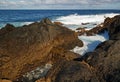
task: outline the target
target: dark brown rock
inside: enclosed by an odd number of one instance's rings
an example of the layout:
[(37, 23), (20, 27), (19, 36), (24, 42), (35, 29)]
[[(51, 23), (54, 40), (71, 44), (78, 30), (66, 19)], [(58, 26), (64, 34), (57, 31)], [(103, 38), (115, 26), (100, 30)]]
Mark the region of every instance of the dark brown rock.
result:
[[(25, 74), (25, 73), (30, 71), (38, 67), (39, 66), (46, 64), (48, 62), (52, 61), (52, 63), (55, 63), (57, 60), (57, 58), (62, 58), (67, 60), (71, 60), (79, 56), (66, 50), (69, 50), (73, 48), (78, 45), (79, 46), (83, 46), (83, 43), (77, 38), (77, 34), (73, 31), (67, 28), (53, 23), (48, 19), (46, 18), (47, 19), (43, 19), (40, 23), (38, 22), (33, 23), (29, 25), (17, 28), (16, 28), (8, 33), (8, 31), (0, 36), (0, 57), (2, 57), (0, 61), (3, 63), (0, 66), (0, 70), (2, 73), (0, 74), (0, 78), (7, 78), (11, 80), (15, 80)], [(12, 27), (9, 25), (7, 25), (5, 28)], [(55, 54), (52, 54), (53, 53)]]
[(89, 24), (91, 23), (82, 23), (80, 24), (85, 25)]
[(100, 82), (96, 79), (98, 78), (94, 76), (94, 72), (92, 71), (95, 70), (86, 63), (85, 62), (71, 61), (68, 62), (68, 61), (63, 60), (58, 63), (56, 63), (44, 79), (42, 77), (41, 79), (36, 81), (37, 82)]
[[(5, 59), (1, 61), (3, 62), (1, 65), (0, 70), (2, 70), (2, 75), (1, 73), (0, 78), (8, 78), (12, 80), (16, 80), (16, 78), (18, 82), (24, 82), (21, 76), (25, 74), (25, 73), (35, 69), (35, 68), (49, 63), (53, 65), (51, 69), (43, 76), (39, 78), (34, 80), (34, 81), (37, 80), (36, 82), (120, 82), (120, 42), (119, 37), (120, 39), (119, 32), (119, 20), (120, 20), (119, 16), (115, 16), (114, 18), (107, 18), (103, 24), (103, 28), (108, 29), (110, 37), (110, 40), (104, 42), (98, 45), (96, 49), (92, 52), (89, 52), (85, 55), (81, 57), (77, 54), (70, 52), (69, 50), (73, 48), (77, 45), (82, 46), (82, 42), (78, 40), (77, 35), (76, 33), (70, 30), (63, 26), (53, 23), (48, 19), (44, 19), (39, 24), (38, 22), (31, 24), (30, 25), (21, 27), (14, 30), (1, 36), (0, 37), (0, 45), (1, 43), (0, 50), (0, 57), (4, 58)], [(95, 28), (90, 31), (90, 33), (99, 33), (100, 30), (101, 32), (101, 27), (97, 28)], [(33, 80), (29, 81), (29, 80), (26, 82), (33, 82), (33, 81)], [(15, 46), (12, 45), (14, 44)]]
[(79, 61), (83, 61), (83, 60), (88, 63), (88, 64), (94, 68), (95, 68), (96, 72), (96, 76), (97, 76), (99, 81), (102, 82), (119, 82), (120, 80), (119, 76), (120, 78), (120, 42), (119, 38), (120, 38), (119, 34), (120, 32), (119, 33), (120, 29), (119, 31), (120, 26), (119, 28), (120, 22), (120, 16), (116, 16), (112, 18), (107, 18), (104, 23), (103, 26), (104, 24), (104, 28), (107, 28), (109, 33), (110, 39), (110, 40), (104, 42), (98, 45), (94, 51), (95, 52), (89, 52), (85, 54), (85, 55), (80, 58), (75, 59)]
[(102, 23), (93, 28), (89, 30), (87, 30), (84, 28), (78, 28), (75, 30), (79, 30), (78, 33), (78, 35), (81, 35), (86, 34), (88, 36), (92, 36), (96, 34), (105, 33), (103, 32), (107, 30), (107, 28), (103, 26), (103, 23)]
[(93, 28), (87, 31), (86, 30), (86, 35), (89, 36), (91, 36), (97, 34), (102, 33), (106, 30), (108, 29), (104, 27), (102, 22), (101, 24), (100, 24)]
[(101, 82), (118, 82), (120, 81), (119, 76), (120, 78), (120, 50), (119, 52), (120, 48), (120, 40), (111, 40), (107, 41), (103, 43), (102, 43), (99, 45), (98, 46), (95, 51), (90, 53), (91, 52), (87, 53), (84, 57), (82, 57), (81, 61), (82, 59), (84, 60), (90, 65), (92, 66), (97, 70), (96, 75), (97, 76), (100, 78), (98, 79), (103, 81)]
[(4, 28), (0, 29), (0, 36), (10, 32), (11, 31), (12, 31), (16, 28), (12, 25), (11, 24), (7, 24)]
[(103, 24), (103, 27), (98, 27), (94, 28), (89, 31), (91, 35), (98, 33), (103, 29), (104, 31), (107, 28), (109, 32), (110, 38), (110, 40), (104, 42), (98, 45), (96, 49), (92, 52), (89, 52), (87, 53), (83, 56), (79, 58), (75, 58), (74, 61), (68, 61), (64, 60), (59, 62), (55, 64), (54, 65), (51, 70), (50, 70), (45, 78), (41, 78), (40, 80), (37, 80), (37, 82), (120, 82), (120, 48), (120, 42), (119, 37), (120, 39), (119, 32), (119, 20), (120, 20), (119, 16), (115, 16), (114, 18), (107, 18)]
[(120, 15), (119, 15), (117, 16), (116, 16), (112, 18), (106, 18), (106, 20), (104, 22), (104, 27), (108, 29), (109, 33), (110, 39), (120, 39), (119, 35), (120, 37)]

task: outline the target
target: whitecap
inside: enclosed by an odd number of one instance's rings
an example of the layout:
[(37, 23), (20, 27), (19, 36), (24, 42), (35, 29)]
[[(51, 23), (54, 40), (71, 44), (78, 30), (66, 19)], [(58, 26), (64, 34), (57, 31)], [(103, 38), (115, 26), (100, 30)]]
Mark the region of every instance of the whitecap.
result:
[(106, 17), (114, 17), (116, 15), (120, 15), (117, 13), (108, 13), (110, 14), (105, 14), (91, 15), (85, 15), (71, 14), (72, 15), (58, 17), (55, 21), (58, 21), (63, 23), (64, 24), (69, 24), (74, 25), (72, 24), (77, 25), (81, 25), (81, 23), (99, 23), (103, 22)]

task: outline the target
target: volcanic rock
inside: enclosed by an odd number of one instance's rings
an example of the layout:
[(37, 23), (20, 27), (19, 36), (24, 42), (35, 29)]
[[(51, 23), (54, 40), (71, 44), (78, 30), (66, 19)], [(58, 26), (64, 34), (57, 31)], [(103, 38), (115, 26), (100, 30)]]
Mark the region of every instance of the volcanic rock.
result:
[(12, 31), (16, 28), (12, 25), (11, 24), (7, 24), (4, 28), (0, 29), (0, 36), (10, 32), (11, 31)]
[[(79, 58), (75, 58), (74, 61), (69, 61), (63, 60), (53, 65), (52, 69), (48, 72), (47, 76), (36, 81), (37, 82), (120, 82), (120, 50), (120, 40), (112, 39), (109, 40), (104, 42), (98, 45), (96, 49), (92, 52), (89, 52), (87, 53), (83, 56)], [(109, 31), (110, 31), (109, 34), (111, 34), (112, 29), (114, 29), (110, 26), (106, 26), (103, 28), (109, 28), (108, 32)], [(110, 19), (108, 20), (112, 20), (110, 21), (117, 19), (117, 21), (114, 21), (114, 24), (119, 21), (116, 17), (120, 18), (117, 16), (113, 17), (115, 18)], [(119, 24), (117, 24), (114, 28), (115, 29), (117, 29)], [(120, 36), (117, 36), (118, 39)], [(96, 32), (96, 30), (92, 32)], [(116, 35), (115, 31), (114, 33), (114, 34)], [(98, 27), (97, 31), (99, 29)], [(111, 23), (113, 22), (109, 22)], [(109, 24), (111, 25), (113, 24)], [(105, 22), (104, 23), (105, 25)]]
[(86, 28), (76, 28), (78, 29), (75, 29), (79, 31), (77, 32), (79, 36), (85, 34), (88, 36), (92, 36), (96, 34), (103, 33), (105, 33), (103, 32), (107, 30), (107, 28), (103, 26), (103, 23), (102, 23), (93, 28), (89, 30), (86, 30), (87, 26)]
[(72, 61), (67, 61), (63, 60), (58, 63), (56, 63), (47, 75), (46, 78), (40, 78), (42, 79), (35, 81), (38, 82), (90, 82), (88, 81), (92, 82), (95, 81), (93, 82), (98, 82), (97, 77), (95, 77), (94, 73), (93, 69), (94, 70), (93, 68), (88, 65), (88, 64), (84, 62)]
[[(24, 26), (12, 29), (13, 27), (12, 25), (8, 25), (2, 29), (7, 29), (7, 31), (1, 34), (0, 37), (0, 63), (1, 61), (0, 70), (0, 78), (7, 78), (13, 81), (16, 80), (26, 73), (30, 71), (35, 69), (40, 66), (43, 65), (47, 64), (49, 62), (53, 62), (50, 64), (54, 64), (58, 59), (62, 59), (71, 60), (79, 56), (75, 54), (69, 51), (67, 51), (77, 46), (83, 46), (83, 45), (82, 41), (79, 40), (76, 33), (73, 31), (63, 26), (58, 25), (53, 23), (47, 18), (44, 19), (40, 21), (42, 22), (36, 22), (29, 25)], [(5, 31), (1, 29), (0, 32)], [(9, 28), (11, 29), (9, 31), (8, 27)]]
[(104, 27), (108, 29), (109, 33), (110, 39), (120, 39), (119, 35), (120, 37), (120, 15), (118, 15), (112, 18), (106, 18), (105, 22), (104, 23)]
[[(16, 78), (18, 82), (35, 82), (33, 81), (40, 82), (120, 82), (120, 42), (119, 37), (120, 39), (119, 32), (119, 26), (120, 16), (116, 16), (112, 18), (107, 18), (103, 24), (103, 26), (106, 30), (107, 27), (110, 36), (110, 40), (103, 42), (97, 46), (95, 50), (93, 52), (89, 52), (87, 53), (83, 56), (82, 57), (77, 54), (70, 52), (70, 48), (71, 49), (77, 45), (82, 46), (84, 46), (82, 42), (78, 40), (77, 35), (76, 33), (70, 30), (63, 26), (58, 25), (53, 23), (48, 19), (45, 19), (40, 22), (41, 23), (37, 22), (29, 25), (21, 27), (14, 30), (1, 36), (0, 37), (0, 53), (3, 60), (4, 57), (4, 61), (1, 65), (0, 70), (2, 70), (2, 75), (0, 75), (0, 78), (7, 78), (12, 80), (16, 80)], [(34, 80), (35, 79), (29, 80), (23, 80), (21, 76), (37, 68), (37, 67), (41, 67), (43, 64), (44, 68), (48, 65), (49, 63), (51, 67), (47, 73), (43, 76)], [(90, 33), (96, 33), (96, 30), (95, 30)], [(100, 29), (98, 28), (97, 28), (98, 31)]]
[(109, 33), (110, 37), (110, 40), (104, 42), (98, 45), (94, 52), (85, 53), (87, 54), (85, 55), (79, 59), (80, 61), (84, 60), (85, 61), (91, 66), (97, 70), (96, 72), (96, 76), (100, 77), (99, 78), (99, 81), (104, 82), (119, 82), (120, 80), (119, 76), (120, 78), (120, 42), (119, 38), (120, 38), (119, 34), (119, 30), (120, 18), (119, 18), (120, 16), (116, 16), (110, 19), (111, 18), (108, 18), (106, 19), (104, 23), (106, 28), (108, 28)]

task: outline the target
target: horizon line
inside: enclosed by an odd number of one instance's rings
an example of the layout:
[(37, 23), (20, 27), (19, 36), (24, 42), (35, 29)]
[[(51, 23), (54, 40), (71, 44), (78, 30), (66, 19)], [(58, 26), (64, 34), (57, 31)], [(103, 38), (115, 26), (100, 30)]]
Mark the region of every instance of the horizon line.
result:
[(1, 10), (120, 10), (120, 9), (33, 9), (27, 8), (29, 9), (25, 8), (27, 9), (21, 9), (17, 8), (19, 9), (0, 9)]

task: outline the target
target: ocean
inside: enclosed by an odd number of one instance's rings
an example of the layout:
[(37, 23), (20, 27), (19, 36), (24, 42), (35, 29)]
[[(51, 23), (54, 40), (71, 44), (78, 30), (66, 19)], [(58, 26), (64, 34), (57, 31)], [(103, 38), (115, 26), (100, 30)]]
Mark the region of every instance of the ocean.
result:
[[(96, 16), (96, 15), (100, 16), (98, 15), (110, 14), (111, 14), (111, 15), (120, 13), (120, 10), (0, 10), (0, 28), (4, 26), (5, 26), (6, 23), (10, 23), (15, 25), (16, 26), (20, 26), (26, 24), (28, 24), (32, 22), (39, 21), (42, 19), (47, 17), (54, 21), (56, 21), (56, 20), (64, 23), (67, 24), (71, 22), (71, 24), (79, 24), (82, 20), (83, 22), (89, 18), (90, 21), (90, 15), (92, 18)], [(99, 18), (98, 20), (102, 18), (97, 17)]]
[[(120, 15), (120, 10), (0, 10), (0, 29), (6, 25), (8, 23), (12, 24), (17, 27), (24, 25), (27, 25), (36, 21), (40, 21), (41, 19), (46, 18), (46, 17), (50, 19), (54, 22), (54, 21), (58, 21), (62, 23), (67, 27), (71, 29), (76, 31), (76, 28), (81, 27), (79, 28), (87, 27), (88, 30), (92, 29), (92, 28), (101, 23), (105, 21), (103, 20), (107, 17), (114, 17), (116, 15)], [(72, 51), (80, 54), (83, 55), (87, 52), (92, 51), (95, 49), (98, 44), (104, 41), (109, 39), (108, 33), (106, 31), (105, 33), (98, 35), (100, 34), (97, 34), (93, 36), (85, 36), (87, 35), (78, 36), (79, 39), (83, 41), (84, 45), (83, 47), (80, 47), (82, 48), (76, 46), (73, 50), (70, 51)], [(90, 23), (86, 25), (81, 24), (84, 23)]]

